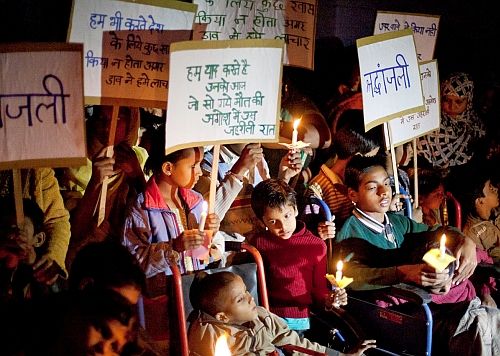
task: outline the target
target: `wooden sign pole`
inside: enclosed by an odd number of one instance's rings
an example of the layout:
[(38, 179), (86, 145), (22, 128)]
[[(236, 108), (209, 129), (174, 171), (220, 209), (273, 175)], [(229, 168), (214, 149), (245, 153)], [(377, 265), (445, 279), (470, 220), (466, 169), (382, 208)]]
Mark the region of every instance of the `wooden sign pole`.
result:
[[(113, 148), (114, 146), (114, 142), (118, 117), (119, 110), (119, 106), (113, 106), (112, 119), (111, 119), (107, 150), (106, 153), (106, 157), (112, 157), (114, 152)], [(99, 205), (98, 215), (98, 219), (97, 226), (100, 226), (104, 219), (105, 215), (106, 205), (107, 189), (108, 185), (109, 177), (105, 177), (102, 184), (99, 200), (98, 207)]]
[(218, 167), (220, 150), (220, 146), (221, 145), (217, 144), (213, 146), (213, 154), (212, 167), (210, 187), (209, 196), (209, 213), (214, 213), (215, 211), (215, 201), (216, 191), (218, 183), (217, 181), (218, 175)]
[(22, 190), (21, 173), (19, 168), (15, 168), (12, 170), (13, 174), (13, 179), (14, 197), (16, 213), (16, 222), (18, 226), (24, 221), (23, 201)]
[(417, 146), (416, 139), (417, 138), (413, 139), (413, 155), (414, 175), (414, 205), (416, 209), (419, 206), (418, 195), (418, 178), (417, 157)]
[(393, 142), (392, 131), (390, 126), (386, 121), (385, 124), (387, 129), (388, 129), (390, 145), (391, 154), (391, 158), (393, 170), (393, 174), (395, 187), (395, 194), (400, 194), (399, 189), (398, 168), (397, 167), (395, 155), (395, 150)]

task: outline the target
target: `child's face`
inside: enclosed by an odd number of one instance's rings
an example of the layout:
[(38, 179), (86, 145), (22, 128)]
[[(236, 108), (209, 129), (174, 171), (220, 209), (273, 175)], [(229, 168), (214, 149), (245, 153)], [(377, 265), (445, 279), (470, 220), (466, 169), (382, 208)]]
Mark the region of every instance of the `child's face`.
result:
[(441, 185), (426, 196), (421, 196), (420, 201), (420, 205), (426, 207), (431, 210), (439, 209), (442, 203), (445, 196), (444, 189), (443, 185)]
[(200, 165), (203, 158), (203, 151), (198, 147), (189, 150), (189, 155), (179, 160), (171, 165), (170, 176), (172, 183), (178, 187), (190, 189), (196, 184), (199, 178), (203, 174)]
[(485, 206), (485, 210), (488, 211), (495, 208), (499, 205), (498, 193), (498, 189), (492, 185), (490, 180), (488, 180), (485, 184), (483, 191), (484, 196), (481, 200)]
[(442, 111), (452, 117), (456, 116), (462, 113), (466, 110), (468, 102), (467, 98), (460, 97), (455, 95), (448, 94), (442, 97), (441, 105)]
[(389, 210), (392, 195), (392, 191), (390, 183), (390, 179), (385, 169), (380, 166), (374, 166), (368, 173), (364, 174), (358, 187), (358, 191), (349, 188), (349, 198), (355, 203), (357, 207), (368, 215), (380, 221), (380, 215), (385, 213)]
[(236, 276), (234, 280), (229, 284), (221, 297), (225, 300), (224, 308), (221, 312), (217, 313), (216, 318), (227, 323), (236, 324), (240, 325), (258, 318), (257, 307), (253, 297), (251, 295), (247, 290), (246, 286), (240, 276)]
[(34, 225), (29, 217), (25, 217), (24, 221), (18, 226), (14, 215), (9, 216), (4, 216), (0, 218), (0, 239), (3, 241), (9, 241), (10, 244), (15, 244), (11, 246), (21, 258), (20, 262), (24, 264), (31, 265), (35, 262), (36, 256), (35, 247), (41, 246), (45, 240), (45, 233), (34, 234)]
[(287, 205), (281, 209), (278, 208), (272, 209), (270, 207), (266, 207), (264, 214), (262, 219), (265, 225), (268, 229), (273, 235), (285, 240), (290, 238), (293, 234), (296, 228), (296, 218), (297, 210), (295, 206), (291, 205)]

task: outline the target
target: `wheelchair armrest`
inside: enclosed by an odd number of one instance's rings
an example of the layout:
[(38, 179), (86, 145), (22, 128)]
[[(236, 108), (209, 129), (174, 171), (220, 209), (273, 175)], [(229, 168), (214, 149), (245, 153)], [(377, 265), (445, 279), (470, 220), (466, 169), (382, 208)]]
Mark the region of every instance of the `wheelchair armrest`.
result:
[(303, 354), (315, 356), (327, 356), (327, 354), (312, 350), (309, 350), (305, 348), (299, 346), (293, 345), (286, 345), (278, 347), (290, 353), (291, 354), (295, 351)]
[(482, 275), (496, 278), (500, 278), (500, 266), (493, 264), (482, 262), (477, 265), (475, 272), (477, 272), (481, 274)]
[(418, 305), (422, 305), (430, 303), (432, 299), (430, 294), (425, 290), (419, 287), (403, 283), (398, 284), (394, 285), (389, 289), (388, 294), (395, 297), (404, 299), (412, 302)]

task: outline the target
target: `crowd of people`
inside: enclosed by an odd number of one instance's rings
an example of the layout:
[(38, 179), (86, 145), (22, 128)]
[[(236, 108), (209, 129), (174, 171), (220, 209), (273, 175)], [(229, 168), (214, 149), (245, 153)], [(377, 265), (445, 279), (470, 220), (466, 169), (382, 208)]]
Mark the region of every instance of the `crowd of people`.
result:
[[(393, 170), (380, 125), (365, 133), (358, 66), (353, 65), (352, 75), (330, 102), (315, 104), (296, 88), (290, 75), (284, 75), (281, 115), (280, 141), (291, 142), (291, 115), (303, 117), (298, 139), (312, 144), (303, 151), (258, 142), (222, 145), (219, 157), (213, 157), (213, 147), (190, 147), (165, 155), (165, 110), (121, 107), (114, 141), (108, 141), (112, 107), (90, 105), (87, 109), (87, 166), (59, 169), (42, 168), (21, 170), (24, 220), (17, 223), (11, 171), (0, 171), (0, 287), (4, 349), (11, 355), (166, 355), (177, 341), (170, 338), (169, 301), (170, 265), (178, 265), (182, 273), (197, 273), (208, 268), (230, 266), (236, 253), (227, 247), (244, 242), (255, 246), (263, 256), (271, 311), (256, 306), (240, 277), (227, 272), (200, 277), (195, 304), (199, 315), (190, 331), (190, 345), (195, 355), (212, 355), (217, 336), (229, 332), (232, 355), (243, 355), (251, 346), (256, 353), (281, 354), (279, 347), (289, 342), (328, 354), (360, 354), (375, 346), (375, 340), (362, 340), (350, 350), (335, 351), (310, 341), (310, 309), (340, 308), (347, 303), (349, 291), (370, 291), (370, 297), (383, 307), (404, 304), (404, 299), (389, 303), (376, 292), (403, 281), (427, 289), (432, 295), (431, 308), (436, 318), (434, 350), (441, 355), (500, 355), (498, 296), (495, 279), (474, 277), (477, 263), (500, 265), (500, 211), (498, 193), (500, 177), (495, 167), (500, 161), (500, 141), (497, 130), (498, 88), (490, 85), (474, 98), (474, 82), (467, 73), (453, 73), (441, 78), (441, 124), (438, 130), (418, 138), (416, 148), (406, 144), (398, 148), (397, 173)], [(444, 230), (449, 238), (447, 246), (457, 262), (439, 271), (421, 261), (422, 254), (434, 245)], [(309, 196), (324, 200), (335, 220), (308, 226), (298, 219)], [(325, 277), (329, 265), (339, 260), (344, 261), (344, 275), (355, 280), (347, 289), (332, 288)], [(446, 192), (452, 193), (463, 206), (463, 222), (451, 221), (446, 204)], [(208, 200), (213, 164), (218, 161), (214, 212), (205, 216), (203, 201)], [(394, 192), (394, 173), (409, 193), (418, 192), (418, 205), (402, 206), (402, 194)], [(108, 183), (104, 221), (97, 220), (103, 181)], [(146, 329), (138, 321), (137, 304), (142, 300)], [(411, 147), (418, 153), (417, 172), (408, 151)], [(108, 145), (115, 149), (112, 158), (106, 155)], [(251, 341), (254, 334), (260, 335), (258, 344)]]

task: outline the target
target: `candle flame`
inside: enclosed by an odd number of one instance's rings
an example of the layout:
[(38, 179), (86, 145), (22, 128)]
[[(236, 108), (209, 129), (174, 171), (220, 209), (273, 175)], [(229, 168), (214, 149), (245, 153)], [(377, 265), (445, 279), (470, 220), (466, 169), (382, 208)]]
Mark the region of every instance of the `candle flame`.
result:
[(207, 201), (203, 201), (202, 206), (203, 213), (204, 212), (206, 213), (208, 210), (208, 205)]
[(337, 271), (342, 271), (343, 267), (343, 263), (340, 259), (340, 261), (338, 261), (337, 266)]
[(443, 246), (445, 246), (446, 242), (446, 236), (444, 233), (441, 238), (441, 240), (440, 244)]
[(216, 343), (215, 348), (214, 356), (231, 356), (229, 348), (227, 344), (227, 334), (223, 334), (218, 338)]
[(295, 130), (297, 130), (299, 124), (301, 120), (302, 119), (296, 119), (293, 124), (294, 131)]

